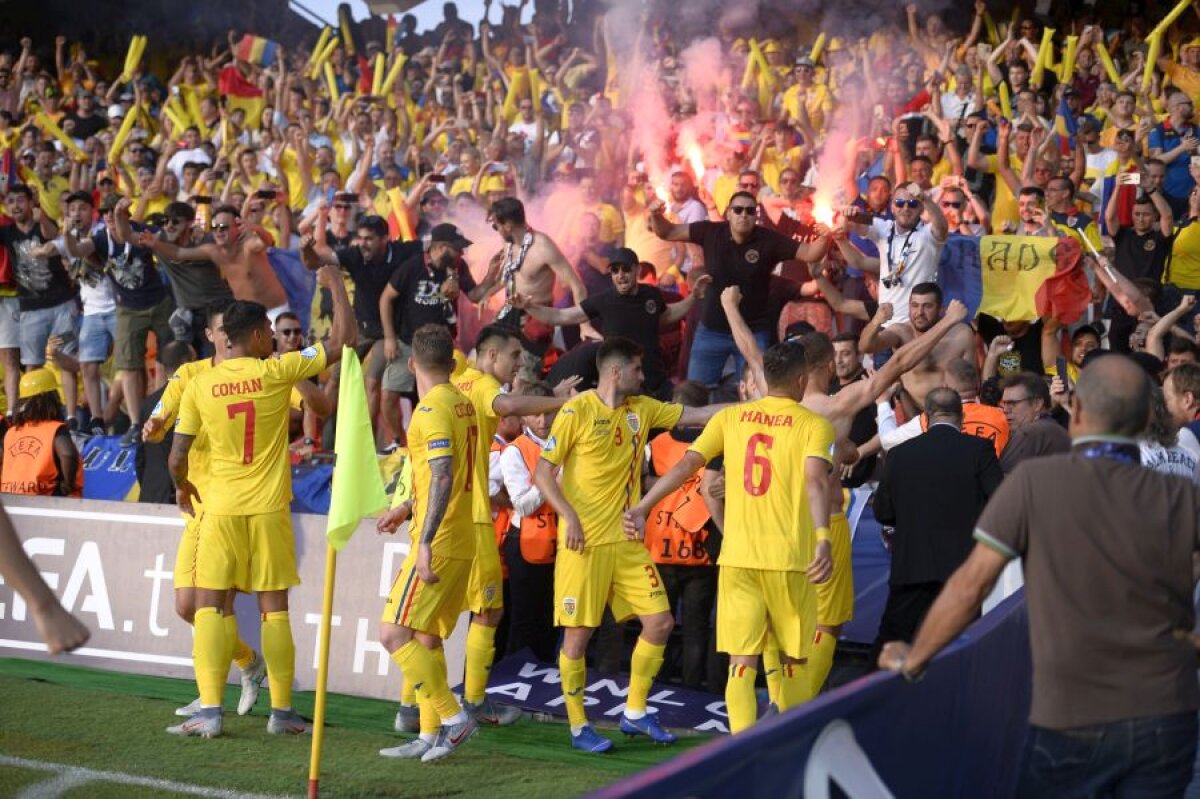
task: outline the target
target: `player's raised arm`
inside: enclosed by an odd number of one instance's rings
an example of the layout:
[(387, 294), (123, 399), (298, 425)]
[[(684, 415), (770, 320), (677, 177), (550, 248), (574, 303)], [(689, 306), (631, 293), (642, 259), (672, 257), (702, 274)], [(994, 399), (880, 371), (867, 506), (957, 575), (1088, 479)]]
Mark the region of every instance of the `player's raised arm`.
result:
[(735, 285), (724, 289), (720, 296), (722, 306), (730, 325), (735, 344), (750, 368), (759, 389), (764, 395), (769, 392), (763, 368), (762, 352), (752, 332), (742, 316), (739, 307), (742, 296), (740, 288)]
[(329, 289), (333, 304), (333, 314), (330, 338), (326, 350), (326, 364), (331, 365), (339, 361), (341, 357), (343, 346), (355, 346), (357, 338), (357, 320), (344, 284), (337, 268), (328, 264), (324, 264), (317, 270), (317, 279), (319, 284)]

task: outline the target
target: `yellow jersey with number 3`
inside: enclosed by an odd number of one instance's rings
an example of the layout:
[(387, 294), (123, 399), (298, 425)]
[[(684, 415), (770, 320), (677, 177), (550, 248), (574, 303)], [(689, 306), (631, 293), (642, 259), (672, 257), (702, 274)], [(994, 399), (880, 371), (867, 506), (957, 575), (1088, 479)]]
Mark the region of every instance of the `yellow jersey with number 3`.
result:
[(452, 385), (470, 400), (475, 409), (479, 431), (474, 459), (473, 497), (472, 504), (474, 521), (479, 524), (493, 525), (492, 512), (488, 486), (489, 456), (491, 444), (499, 424), (499, 418), (493, 408), (494, 399), (503, 393), (503, 388), (497, 379), (467, 364), (451, 376)]
[[(623, 513), (641, 499), (641, 474), (645, 445), (651, 430), (673, 428), (684, 410), (681, 405), (664, 403), (642, 396), (631, 396), (617, 408), (609, 408), (592, 389), (569, 400), (557, 414), (541, 456), (550, 463), (562, 467), (561, 485), (565, 497), (579, 516), (586, 546), (624, 542)], [(559, 517), (559, 543), (565, 542), (565, 521)]]
[(228, 359), (191, 379), (184, 391), (175, 432), (195, 436), (202, 430), (208, 435), (210, 447), (210, 489), (200, 497), (207, 512), (222, 515), (257, 515), (287, 508), (292, 498), (288, 444), (288, 427), (292, 388), (297, 381), (319, 374), (326, 367), (326, 352), (320, 344), (276, 358), (261, 359), (246, 357)]
[(809, 458), (816, 458), (831, 465), (836, 433), (828, 420), (786, 397), (767, 397), (757, 401), (730, 406), (717, 413), (689, 448), (702, 456), (706, 462), (723, 453), (726, 481), (724, 536), (718, 563), (722, 566), (778, 571), (803, 571), (812, 560), (815, 538), (804, 471)]
[(408, 441), (412, 466), (413, 507), (410, 531), (414, 548), (418, 542), (427, 517), (430, 489), (432, 479), (431, 462), (444, 457), (452, 458), (453, 481), (447, 510), (433, 538), (431, 549), (433, 555), (450, 558), (470, 560), (475, 557), (476, 541), (472, 510), (473, 488), (477, 473), (475, 469), (476, 444), (480, 436), (475, 408), (469, 399), (447, 382), (436, 386), (425, 395), (414, 409), (408, 433)]

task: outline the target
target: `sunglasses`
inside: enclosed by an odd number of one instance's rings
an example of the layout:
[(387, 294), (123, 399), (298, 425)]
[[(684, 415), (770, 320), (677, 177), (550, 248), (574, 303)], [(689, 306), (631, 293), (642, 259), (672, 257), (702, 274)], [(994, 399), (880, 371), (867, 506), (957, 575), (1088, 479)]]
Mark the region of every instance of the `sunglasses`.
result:
[(212, 230), (217, 231), (226, 231), (230, 229), (231, 225), (229, 224), (212, 224)]
[(333, 207), (339, 210), (350, 210), (353, 206), (348, 203), (335, 203)]
[(184, 220), (180, 219), (170, 218), (166, 218), (163, 223), (164, 227), (181, 225), (184, 224)]
[(287, 329), (278, 329), (277, 332), (280, 335), (285, 337), (298, 336), (302, 334), (301, 328), (291, 328)]
[(620, 263), (610, 264), (610, 273), (617, 274), (627, 272), (633, 272), (634, 268), (633, 265)]
[(963, 204), (961, 201), (941, 201), (941, 207), (945, 208), (949, 208), (960, 209)]
[(921, 206), (921, 201), (914, 199), (896, 199), (893, 204), (897, 208), (904, 208), (915, 209)]
[(729, 211), (738, 215), (751, 215), (755, 213), (758, 208), (755, 206), (744, 205), (740, 206), (730, 206)]

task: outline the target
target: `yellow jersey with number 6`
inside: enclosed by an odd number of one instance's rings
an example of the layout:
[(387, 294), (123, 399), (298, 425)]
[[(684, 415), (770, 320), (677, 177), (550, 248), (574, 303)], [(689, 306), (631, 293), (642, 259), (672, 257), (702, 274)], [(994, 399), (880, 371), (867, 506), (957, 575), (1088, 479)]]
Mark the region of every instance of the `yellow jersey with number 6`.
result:
[(828, 420), (786, 397), (767, 397), (760, 400), (727, 407), (715, 415), (689, 449), (701, 455), (706, 462), (723, 453), (726, 478), (724, 535), (718, 565), (776, 571), (803, 571), (812, 560), (815, 538), (805, 477), (806, 462), (812, 457), (832, 465), (835, 432)]
[(326, 366), (326, 350), (319, 344), (269, 360), (246, 357), (229, 359), (193, 377), (184, 390), (175, 432), (196, 437), (202, 430), (208, 435), (210, 459), (208, 496), (200, 495), (206, 511), (221, 515), (254, 515), (287, 509), (292, 497), (289, 460), (287, 451), (289, 412), (292, 388), (296, 382), (319, 374)]

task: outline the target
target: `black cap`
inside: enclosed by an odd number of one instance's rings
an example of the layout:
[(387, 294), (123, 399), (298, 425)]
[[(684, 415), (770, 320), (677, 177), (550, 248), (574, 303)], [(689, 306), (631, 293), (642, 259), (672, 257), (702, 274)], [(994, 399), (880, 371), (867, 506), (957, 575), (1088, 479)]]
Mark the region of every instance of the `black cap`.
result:
[(456, 226), (450, 223), (441, 223), (432, 228), (430, 242), (440, 242), (450, 244), (461, 251), (471, 246), (472, 242), (463, 235)]
[(624, 247), (616, 249), (609, 258), (609, 265), (620, 264), (633, 267), (636, 267), (640, 260), (635, 252), (629, 248)]

